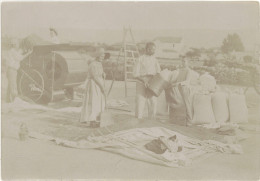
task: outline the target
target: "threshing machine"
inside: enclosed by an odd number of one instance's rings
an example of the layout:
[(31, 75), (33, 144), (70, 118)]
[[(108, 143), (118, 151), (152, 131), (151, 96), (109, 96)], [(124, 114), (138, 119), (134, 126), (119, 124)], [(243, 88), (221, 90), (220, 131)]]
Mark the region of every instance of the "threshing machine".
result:
[(32, 53), (21, 61), (20, 66), (17, 77), (17, 84), (18, 91), (20, 95), (29, 99), (34, 102), (42, 104), (46, 104), (54, 100), (56, 95), (73, 93), (73, 87), (77, 86), (83, 83), (87, 76), (88, 61), (85, 57), (85, 54), (79, 52), (84, 49), (84, 52), (91, 52), (95, 51), (95, 47), (91, 46), (86, 46), (66, 44), (59, 44), (57, 45), (39, 45), (34, 47)]

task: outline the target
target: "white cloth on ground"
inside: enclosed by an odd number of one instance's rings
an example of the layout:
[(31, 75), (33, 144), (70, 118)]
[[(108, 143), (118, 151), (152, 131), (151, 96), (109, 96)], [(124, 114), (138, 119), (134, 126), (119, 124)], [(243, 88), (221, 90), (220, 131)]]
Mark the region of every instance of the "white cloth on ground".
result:
[[(47, 136), (36, 133), (29, 133), (29, 136), (40, 139), (55, 141), (59, 145), (77, 148), (86, 149), (99, 149), (116, 153), (122, 154), (133, 159), (140, 160), (156, 164), (172, 167), (180, 167), (190, 165), (191, 161), (197, 160), (200, 157), (205, 156), (209, 153), (221, 152), (226, 153), (234, 153), (241, 154), (243, 151), (241, 146), (236, 144), (226, 144), (211, 140), (206, 140), (202, 141), (194, 138), (188, 137), (174, 131), (165, 128), (159, 127), (154, 127), (150, 128), (139, 128), (127, 130), (122, 131), (111, 134), (105, 136), (91, 137), (77, 141), (71, 141)], [(176, 135), (179, 142), (182, 145), (183, 149), (182, 151), (177, 153), (167, 152), (161, 155), (159, 155), (145, 149), (144, 144), (152, 140), (161, 136), (170, 137)]]

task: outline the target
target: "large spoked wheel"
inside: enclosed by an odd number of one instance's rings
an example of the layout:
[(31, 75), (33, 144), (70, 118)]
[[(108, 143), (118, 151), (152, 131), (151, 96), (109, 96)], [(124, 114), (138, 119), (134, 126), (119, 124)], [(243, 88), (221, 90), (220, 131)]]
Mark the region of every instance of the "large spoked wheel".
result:
[(33, 101), (34, 102), (38, 103), (43, 96), (44, 92), (44, 81), (43, 77), (39, 71), (38, 73), (38, 71), (34, 69), (26, 72), (22, 70), (21, 72), (21, 76), (18, 84), (18, 88), (21, 95), (22, 96), (27, 98)]

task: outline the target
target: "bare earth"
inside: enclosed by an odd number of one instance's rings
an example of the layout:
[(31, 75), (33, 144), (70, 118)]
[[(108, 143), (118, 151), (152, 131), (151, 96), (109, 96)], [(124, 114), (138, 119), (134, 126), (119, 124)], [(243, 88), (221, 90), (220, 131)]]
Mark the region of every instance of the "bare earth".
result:
[[(97, 150), (83, 150), (64, 147), (56, 145), (51, 142), (46, 142), (34, 139), (29, 139), (25, 141), (19, 141), (16, 132), (10, 128), (10, 124), (22, 119), (29, 123), (34, 121), (35, 117), (35, 113), (28, 112), (26, 116), (14, 113), (2, 113), (2, 178), (5, 179), (44, 179), (49, 178), (58, 179), (81, 178), (97, 178), (102, 179), (106, 178), (113, 179), (186, 179), (213, 179), (260, 180), (260, 134), (259, 130), (260, 116), (260, 97), (251, 87), (246, 94), (249, 111), (249, 121), (246, 132), (250, 134), (251, 137), (241, 142), (245, 153), (241, 155), (219, 153), (202, 161), (195, 163), (191, 167), (183, 168), (170, 168), (134, 160), (115, 154)], [(110, 98), (125, 100), (130, 104), (130, 109), (134, 111), (134, 103), (135, 85), (131, 84), (129, 90), (129, 97), (124, 98), (124, 84), (121, 82), (116, 82), (111, 94)], [(50, 106), (62, 106), (66, 107), (66, 105), (57, 103)], [(3, 99), (5, 91), (2, 85), (2, 99)], [(6, 81), (2, 81), (3, 86)]]

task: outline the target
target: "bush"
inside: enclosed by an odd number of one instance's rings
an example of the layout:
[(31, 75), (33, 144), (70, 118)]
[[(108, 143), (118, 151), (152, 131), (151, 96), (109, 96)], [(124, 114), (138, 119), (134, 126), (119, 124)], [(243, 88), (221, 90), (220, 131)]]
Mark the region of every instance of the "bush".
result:
[[(213, 76), (214, 76), (218, 84), (224, 84), (237, 85), (248, 86), (253, 83), (252, 82), (251, 77), (252, 79), (252, 74), (255, 70), (255, 65), (253, 64), (242, 64), (235, 62), (227, 61), (222, 63), (218, 63), (213, 61), (210, 62), (212, 62), (209, 67), (207, 63), (206, 65), (208, 66), (196, 66), (192, 69), (198, 72), (208, 72)], [(112, 80), (115, 75), (115, 80), (118, 80), (123, 81), (124, 79), (124, 62), (119, 62), (118, 66), (117, 64), (118, 63), (109, 61), (104, 61), (103, 64), (104, 72), (105, 72), (107, 76), (106, 77), (107, 80)], [(177, 69), (178, 65), (161, 64), (161, 69), (167, 69), (172, 71)]]
[(204, 71), (208, 72), (213, 76), (214, 76), (218, 84), (224, 84), (237, 85), (248, 86), (252, 83), (251, 76), (252, 78), (251, 73), (252, 72), (248, 71), (252, 69), (250, 67), (242, 66), (240, 68), (236, 68), (239, 67), (236, 65), (239, 65), (235, 63), (233, 64), (237, 66), (231, 66), (231, 64), (230, 63), (228, 67), (226, 64), (220, 63), (212, 67), (205, 66), (199, 67), (194, 67), (194, 70), (200, 72)]
[(118, 66), (116, 62), (106, 61), (105, 61), (102, 63), (104, 71), (106, 74), (106, 79), (109, 80), (113, 80), (115, 75), (115, 80), (120, 80), (120, 81), (124, 80), (124, 62), (119, 62)]
[(209, 67), (214, 66), (217, 64), (217, 61), (215, 60), (209, 60), (204, 62), (204, 66), (211, 66)]

